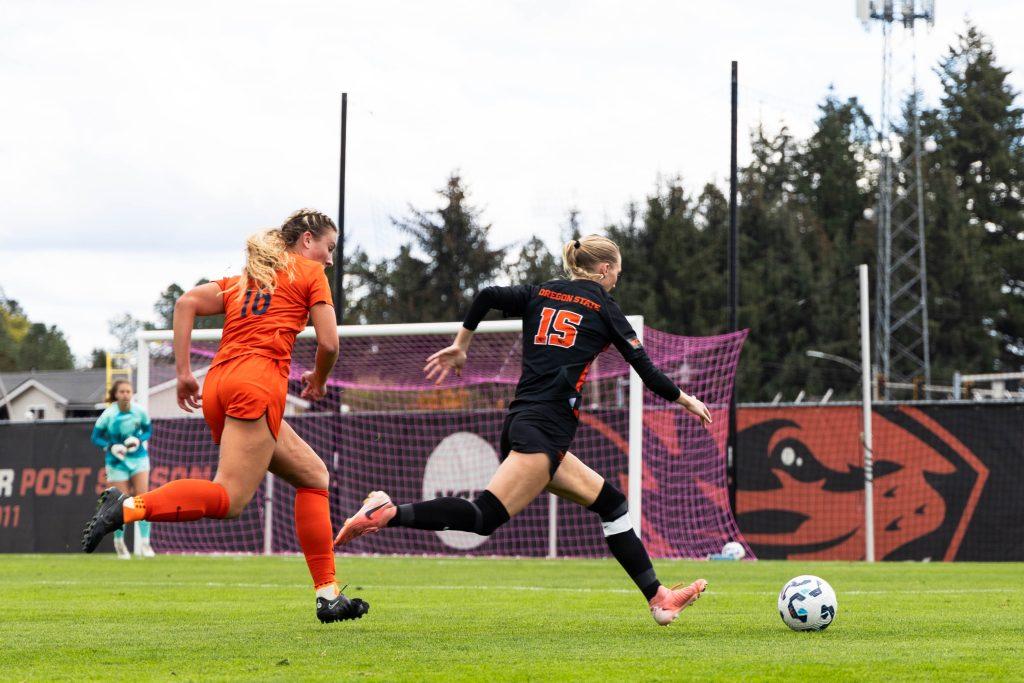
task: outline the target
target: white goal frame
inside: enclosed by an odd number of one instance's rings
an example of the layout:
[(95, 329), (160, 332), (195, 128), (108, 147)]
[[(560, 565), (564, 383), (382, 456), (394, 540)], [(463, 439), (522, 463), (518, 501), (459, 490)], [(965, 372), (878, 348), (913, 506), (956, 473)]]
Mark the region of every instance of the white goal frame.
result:
[[(628, 433), (628, 488), (627, 495), (630, 518), (637, 535), (642, 538), (642, 511), (643, 385), (639, 375), (631, 367), (629, 376)], [(462, 326), (462, 322), (440, 322), (432, 323), (341, 325), (337, 327), (341, 339), (377, 336), (408, 336), (442, 334), (455, 335)], [(148, 413), (150, 386), (149, 382), (150, 372), (149, 342), (170, 342), (173, 338), (173, 330), (144, 330), (136, 332), (137, 350), (137, 389), (135, 402)], [(264, 521), (264, 552), (270, 554), (273, 545), (272, 528), (273, 477), (267, 473)], [(522, 333), (522, 321), (517, 319), (481, 322), (475, 334), (504, 333)], [(549, 493), (548, 557), (557, 557), (557, 496)], [(197, 329), (192, 332), (192, 341), (215, 341), (221, 338), (223, 329)], [(644, 316), (627, 316), (641, 343), (643, 342)], [(314, 327), (308, 327), (298, 334), (298, 338), (315, 338)], [(135, 552), (140, 555), (141, 549), (136, 530)]]

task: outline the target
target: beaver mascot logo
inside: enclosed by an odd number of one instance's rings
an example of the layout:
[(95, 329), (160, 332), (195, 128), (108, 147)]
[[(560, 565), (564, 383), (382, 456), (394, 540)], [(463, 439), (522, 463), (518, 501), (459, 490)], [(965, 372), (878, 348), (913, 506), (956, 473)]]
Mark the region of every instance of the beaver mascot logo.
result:
[[(864, 558), (864, 481), (861, 410), (856, 407), (826, 407), (743, 409), (739, 415), (739, 453), (737, 473), (736, 518), (744, 537), (759, 558), (855, 560)], [(872, 421), (875, 537), (876, 557), (891, 560), (954, 560), (989, 473), (979, 459), (954, 436), (919, 409), (910, 407), (876, 409)]]

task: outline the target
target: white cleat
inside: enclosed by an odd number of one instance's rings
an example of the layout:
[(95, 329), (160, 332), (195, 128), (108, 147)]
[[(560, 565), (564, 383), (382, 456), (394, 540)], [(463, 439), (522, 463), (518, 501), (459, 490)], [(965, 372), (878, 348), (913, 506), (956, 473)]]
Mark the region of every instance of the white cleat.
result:
[(139, 541), (141, 553), (142, 557), (148, 558), (152, 558), (156, 556), (156, 554), (151, 546), (148, 538), (144, 538)]
[(127, 547), (123, 538), (114, 538), (114, 546), (118, 559), (123, 560), (131, 560), (131, 555)]

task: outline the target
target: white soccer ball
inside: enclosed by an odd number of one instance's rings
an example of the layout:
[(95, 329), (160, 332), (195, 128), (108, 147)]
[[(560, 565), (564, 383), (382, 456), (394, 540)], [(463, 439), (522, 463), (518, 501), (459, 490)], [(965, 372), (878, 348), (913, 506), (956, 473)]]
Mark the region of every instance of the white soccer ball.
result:
[(803, 575), (793, 578), (784, 585), (778, 597), (778, 608), (781, 618), (787, 626), (796, 631), (823, 630), (831, 624), (835, 617), (838, 606), (835, 592), (825, 580), (811, 575)]
[(738, 560), (742, 559), (745, 555), (745, 550), (741, 543), (730, 541), (724, 545), (721, 551), (721, 555), (731, 559)]

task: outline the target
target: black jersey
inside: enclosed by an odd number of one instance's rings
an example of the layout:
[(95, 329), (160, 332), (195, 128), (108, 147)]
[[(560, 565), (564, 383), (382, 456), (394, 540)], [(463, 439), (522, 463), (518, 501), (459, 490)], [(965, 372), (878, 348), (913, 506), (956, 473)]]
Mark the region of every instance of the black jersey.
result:
[(567, 401), (575, 408), (579, 407), (580, 393), (593, 360), (610, 345), (614, 346), (652, 391), (668, 401), (676, 401), (681, 394), (677, 386), (653, 365), (632, 327), (611, 295), (595, 280), (551, 280), (541, 285), (523, 285), (508, 287), (487, 287), (475, 298), (462, 325), (473, 331), (491, 308), (501, 310), (509, 317), (521, 316), (523, 320), (522, 374), (516, 390), (514, 409), (518, 405), (540, 402)]

